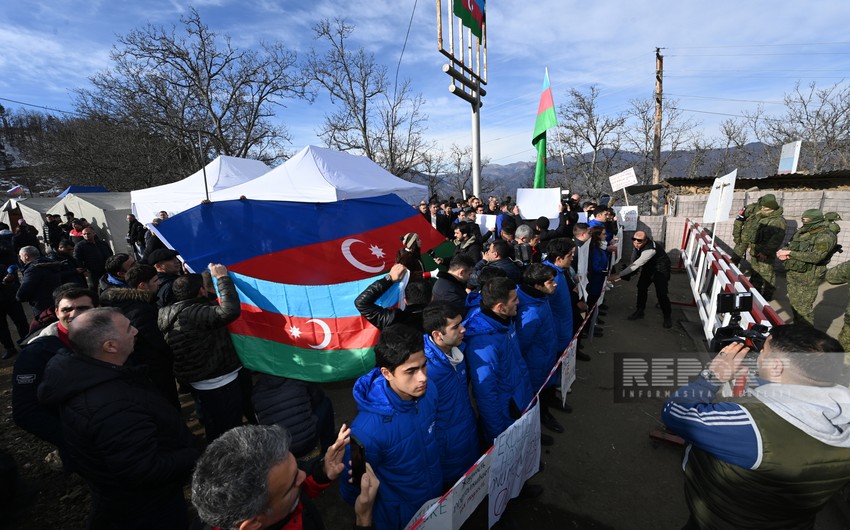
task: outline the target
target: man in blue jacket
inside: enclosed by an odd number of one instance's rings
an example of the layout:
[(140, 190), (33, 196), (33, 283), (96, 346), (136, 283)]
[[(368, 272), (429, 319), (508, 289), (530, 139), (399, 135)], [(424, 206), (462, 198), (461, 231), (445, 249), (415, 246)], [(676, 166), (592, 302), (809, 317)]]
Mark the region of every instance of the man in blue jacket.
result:
[[(562, 350), (558, 351), (557, 336), (553, 332), (555, 324), (549, 301), (557, 294), (556, 274), (554, 268), (536, 263), (530, 265), (523, 275), (523, 281), (516, 290), (519, 301), (516, 326), (522, 353), (528, 367), (530, 381), (533, 391), (541, 390), (541, 396), (545, 396), (554, 402), (554, 392), (559, 379), (557, 371), (548, 382), (546, 381)], [(547, 404), (541, 398), (541, 424), (556, 433), (564, 433), (564, 428), (551, 413)], [(545, 435), (541, 435), (541, 440), (545, 440)], [(542, 389), (545, 382), (546, 388)]]
[(465, 353), (475, 399), (478, 407), (480, 422), (486, 442), (490, 443), (516, 420), (532, 401), (534, 394), (530, 381), (526, 364), (522, 356), (514, 322), (517, 313), (518, 301), (515, 282), (506, 278), (494, 278), (482, 286), (480, 311), (473, 312), (464, 324), (466, 331), (464, 341), (466, 345)]
[(464, 327), (460, 308), (445, 301), (434, 301), (425, 308), (423, 314), (425, 353), (427, 360), (428, 378), (437, 389), (439, 398), (437, 405), (437, 435), (440, 445), (440, 455), (444, 483), (450, 487), (474, 464), (481, 454), (475, 415), (471, 403), (468, 390), (469, 381), (463, 351)]
[[(365, 447), (365, 459), (371, 466), (381, 485), (373, 510), (374, 528), (395, 529), (404, 528), (416, 512), (425, 502), (441, 495), (443, 482), (436, 425), (438, 395), (437, 388), (428, 385), (427, 366), (422, 333), (403, 324), (395, 324), (384, 329), (375, 348), (376, 368), (357, 380), (352, 391), (359, 411), (351, 426), (351, 434)], [(353, 504), (358, 494), (358, 488), (346, 481), (341, 481), (341, 495), (349, 504)], [(350, 448), (346, 448), (344, 462), (350, 467)]]

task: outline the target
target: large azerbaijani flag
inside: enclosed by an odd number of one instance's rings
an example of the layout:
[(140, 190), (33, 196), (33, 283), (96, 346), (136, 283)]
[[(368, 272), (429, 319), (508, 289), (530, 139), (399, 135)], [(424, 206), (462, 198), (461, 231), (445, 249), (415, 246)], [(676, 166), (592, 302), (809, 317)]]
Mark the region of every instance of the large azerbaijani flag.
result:
[(548, 68), (546, 68), (540, 101), (533, 134), (532, 144), (537, 150), (537, 158), (533, 188), (546, 188), (546, 134), (548, 129), (557, 126), (557, 121), (548, 73)]
[[(374, 348), (380, 332), (361, 316), (354, 305), (355, 298), (370, 284), (392, 266), (404, 233), (415, 232), (420, 235), (423, 251), (446, 241), (418, 212), (394, 194), (377, 197), (325, 203), (310, 203), (240, 200), (203, 204), (174, 216), (159, 224), (155, 231), (168, 246), (177, 250), (192, 270), (202, 272), (210, 262), (226, 265), (240, 296), (242, 315), (229, 326), (233, 342), (245, 366), (256, 371), (308, 381), (325, 382), (356, 378), (374, 367)], [(378, 302), (385, 308), (398, 303), (399, 293), (395, 287)]]
[(461, 19), (463, 25), (470, 28), (471, 32), (480, 40), (483, 34), (483, 28), (485, 17), (485, 0), (454, 0), (453, 5), (453, 11), (454, 15)]

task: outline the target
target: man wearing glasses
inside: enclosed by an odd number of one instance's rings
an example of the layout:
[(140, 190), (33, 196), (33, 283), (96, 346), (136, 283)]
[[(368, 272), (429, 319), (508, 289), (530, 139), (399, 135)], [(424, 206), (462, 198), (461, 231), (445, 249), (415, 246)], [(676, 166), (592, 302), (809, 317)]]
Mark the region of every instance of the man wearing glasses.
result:
[(634, 249), (632, 264), (622, 270), (617, 274), (611, 274), (608, 279), (615, 282), (621, 278), (628, 279), (633, 275), (639, 273), (637, 288), (637, 302), (635, 312), (626, 318), (629, 320), (643, 319), (649, 286), (654, 283), (657, 298), (663, 314), (663, 328), (672, 328), (671, 307), (668, 295), (668, 284), (671, 272), (671, 263), (662, 245), (649, 239), (646, 233), (642, 231), (637, 231), (632, 238)]

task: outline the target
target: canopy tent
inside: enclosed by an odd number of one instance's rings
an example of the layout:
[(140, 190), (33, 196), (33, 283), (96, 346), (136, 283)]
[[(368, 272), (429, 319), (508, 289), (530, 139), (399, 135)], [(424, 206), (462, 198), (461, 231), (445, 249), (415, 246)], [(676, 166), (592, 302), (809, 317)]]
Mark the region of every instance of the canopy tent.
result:
[(12, 229), (16, 228), (19, 219), (23, 219), (29, 224), (36, 228), (38, 232), (40, 241), (42, 238), (42, 231), (45, 220), (44, 215), (48, 212), (51, 207), (57, 203), (59, 199), (51, 197), (37, 197), (39, 198), (19, 199), (8, 199), (0, 208), (0, 221), (9, 225)]
[(106, 193), (94, 193), (68, 194), (46, 212), (47, 213), (63, 215), (68, 212), (73, 212), (76, 218), (86, 219), (95, 230), (100, 238), (110, 243), (114, 252), (128, 252), (128, 246), (125, 239), (128, 228), (127, 215), (131, 213), (129, 192), (108, 192)]
[(400, 179), (367, 158), (316, 146), (307, 146), (297, 154), (276, 168), (255, 179), (213, 194), (209, 198), (214, 201), (232, 200), (244, 197), (258, 200), (304, 202), (330, 202), (347, 199), (366, 198), (394, 193), (410, 204), (428, 196), (427, 187)]
[(57, 199), (62, 198), (71, 193), (104, 193), (109, 191), (105, 187), (101, 186), (84, 186), (72, 185), (67, 188), (56, 197)]
[(206, 197), (204, 182), (206, 171), (206, 188), (210, 194), (237, 185), (255, 178), (269, 171), (270, 167), (260, 161), (228, 156), (219, 156), (201, 170), (182, 180), (172, 183), (131, 192), (132, 209), (138, 220), (144, 224), (149, 223), (162, 210), (174, 215), (200, 204)]

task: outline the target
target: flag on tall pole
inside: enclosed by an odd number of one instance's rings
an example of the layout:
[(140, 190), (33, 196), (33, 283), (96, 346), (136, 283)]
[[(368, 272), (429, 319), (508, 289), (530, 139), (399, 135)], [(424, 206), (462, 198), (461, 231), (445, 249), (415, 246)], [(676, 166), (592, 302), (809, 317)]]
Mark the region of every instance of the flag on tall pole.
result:
[(548, 73), (548, 68), (546, 68), (544, 78), (543, 86), (533, 135), (532, 144), (537, 150), (537, 158), (533, 188), (545, 188), (546, 184), (546, 134), (547, 130), (558, 125), (550, 85)]
[(485, 0), (453, 0), (453, 11), (454, 15), (461, 19), (463, 25), (470, 29), (473, 35), (481, 39), (483, 34), (482, 30), (485, 17)]

